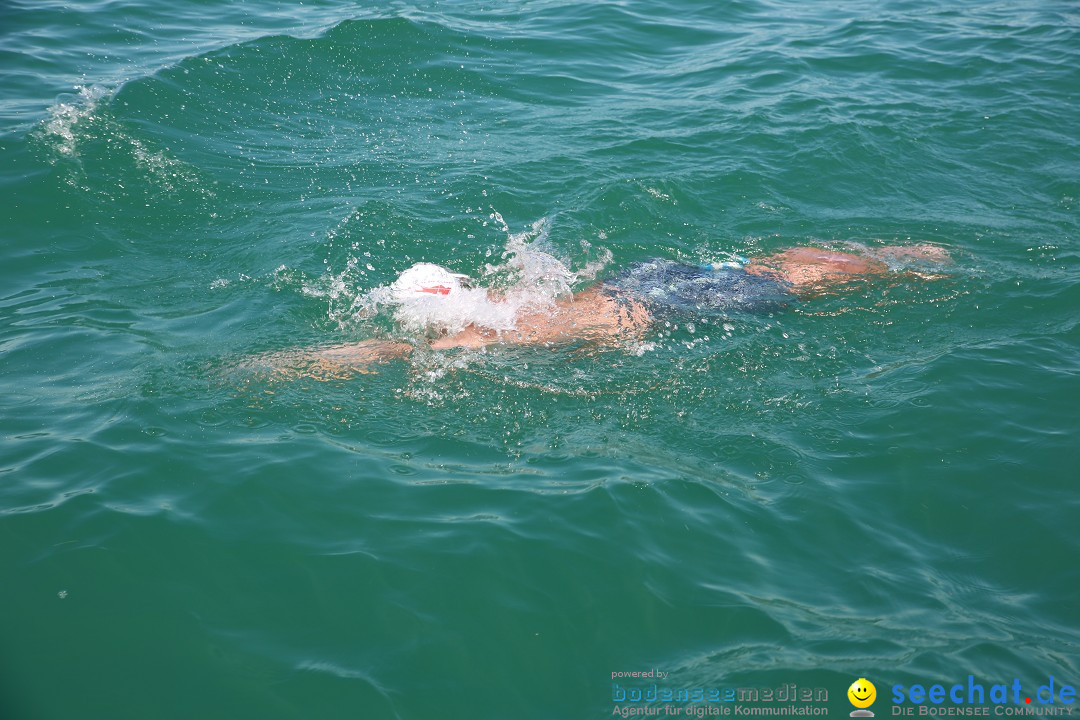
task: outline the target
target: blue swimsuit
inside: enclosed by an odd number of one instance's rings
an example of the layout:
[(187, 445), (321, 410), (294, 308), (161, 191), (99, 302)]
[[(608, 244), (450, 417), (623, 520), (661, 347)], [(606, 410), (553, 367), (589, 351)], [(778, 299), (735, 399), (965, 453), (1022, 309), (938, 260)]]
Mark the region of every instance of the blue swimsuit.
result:
[(659, 315), (678, 313), (718, 314), (730, 311), (768, 312), (791, 304), (793, 297), (788, 284), (768, 277), (747, 273), (740, 263), (698, 266), (680, 263), (664, 259), (653, 259), (633, 265), (605, 281), (605, 285), (617, 294), (628, 294), (645, 305), (652, 312)]

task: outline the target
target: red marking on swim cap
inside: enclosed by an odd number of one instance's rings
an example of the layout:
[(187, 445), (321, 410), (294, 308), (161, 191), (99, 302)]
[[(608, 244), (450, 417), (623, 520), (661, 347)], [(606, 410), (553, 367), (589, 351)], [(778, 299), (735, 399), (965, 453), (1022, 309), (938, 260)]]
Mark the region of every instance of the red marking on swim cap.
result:
[(424, 293), (447, 295), (451, 292), (451, 288), (443, 285), (438, 285), (436, 286), (424, 287), (419, 289), (418, 291)]

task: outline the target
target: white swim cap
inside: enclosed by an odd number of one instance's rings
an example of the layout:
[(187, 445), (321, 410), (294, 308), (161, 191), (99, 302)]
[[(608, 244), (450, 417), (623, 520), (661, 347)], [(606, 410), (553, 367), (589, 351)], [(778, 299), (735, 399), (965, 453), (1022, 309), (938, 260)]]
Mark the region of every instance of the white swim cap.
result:
[(435, 297), (452, 295), (463, 288), (462, 279), (468, 279), (467, 275), (452, 273), (446, 269), (435, 264), (422, 262), (416, 264), (404, 271), (390, 287), (393, 298), (398, 304), (422, 297)]

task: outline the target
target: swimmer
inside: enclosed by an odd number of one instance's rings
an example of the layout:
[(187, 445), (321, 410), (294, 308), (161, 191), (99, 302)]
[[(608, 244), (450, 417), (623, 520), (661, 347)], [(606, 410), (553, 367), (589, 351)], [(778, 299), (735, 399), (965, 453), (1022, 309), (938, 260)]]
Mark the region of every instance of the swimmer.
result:
[[(854, 279), (901, 271), (923, 278), (935, 277), (910, 269), (922, 265), (941, 265), (951, 260), (944, 248), (929, 244), (870, 248), (850, 243), (848, 252), (800, 246), (762, 257), (699, 267), (660, 259), (638, 263), (604, 281), (540, 307), (516, 306), (486, 290), (472, 287), (468, 277), (429, 263), (418, 263), (404, 272), (389, 288), (391, 301), (436, 324), (452, 312), (456, 318), (471, 311), (484, 320), (446, 331), (426, 343), (432, 349), (479, 348), (495, 344), (554, 346), (583, 340), (609, 346), (642, 338), (657, 321), (678, 312), (767, 311), (784, 307), (798, 298), (816, 295)], [(339, 377), (366, 371), (371, 365), (411, 354), (416, 345), (376, 339), (311, 350), (289, 351), (269, 356), (274, 368), (305, 367), (306, 374), (318, 377)]]

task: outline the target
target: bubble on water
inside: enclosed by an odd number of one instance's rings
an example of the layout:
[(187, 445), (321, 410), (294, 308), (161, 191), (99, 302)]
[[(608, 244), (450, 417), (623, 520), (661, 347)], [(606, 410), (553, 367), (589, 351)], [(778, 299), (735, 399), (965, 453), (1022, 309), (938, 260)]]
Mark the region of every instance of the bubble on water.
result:
[(213, 191), (201, 187), (197, 175), (184, 163), (160, 150), (150, 150), (141, 140), (121, 133), (119, 137), (127, 142), (137, 166), (148, 173), (153, 180), (163, 189), (168, 192), (175, 192), (177, 183), (181, 183), (186, 186), (195, 188), (202, 194), (208, 197), (214, 197)]
[(649, 352), (655, 351), (658, 347), (657, 343), (649, 341), (632, 341), (627, 347), (627, 351), (634, 356), (640, 357)]

